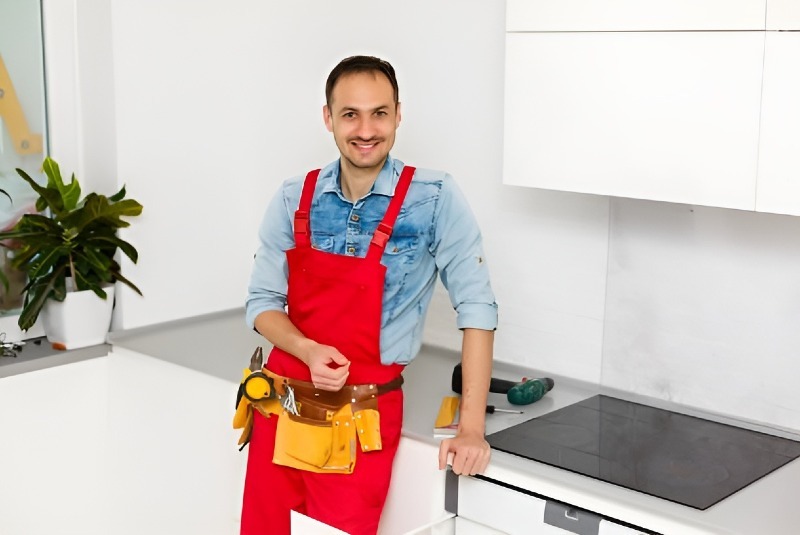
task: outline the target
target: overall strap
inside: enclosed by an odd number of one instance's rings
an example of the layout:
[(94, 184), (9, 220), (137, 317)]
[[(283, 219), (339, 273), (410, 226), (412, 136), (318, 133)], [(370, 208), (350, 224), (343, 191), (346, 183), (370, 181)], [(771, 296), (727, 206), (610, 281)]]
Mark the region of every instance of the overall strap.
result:
[(416, 168), (409, 166), (405, 166), (402, 171), (395, 189), (394, 195), (388, 207), (383, 219), (378, 225), (372, 238), (366, 257), (369, 260), (380, 261), (388, 241), (392, 233), (394, 224), (399, 213), (412, 180)]
[(298, 208), (295, 213), (294, 218), (294, 234), (296, 247), (310, 247), (310, 221), (309, 217), (311, 205), (320, 168), (309, 172), (306, 177), (304, 183)]

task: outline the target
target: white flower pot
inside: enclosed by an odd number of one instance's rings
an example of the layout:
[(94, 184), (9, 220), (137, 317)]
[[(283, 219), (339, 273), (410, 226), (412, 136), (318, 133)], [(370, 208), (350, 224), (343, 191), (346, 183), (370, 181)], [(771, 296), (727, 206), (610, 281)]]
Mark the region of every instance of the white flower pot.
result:
[(107, 334), (110, 328), (114, 299), (114, 286), (104, 287), (107, 297), (104, 301), (90, 290), (74, 292), (68, 292), (64, 301), (60, 302), (50, 299), (44, 305), (41, 315), (46, 336), (49, 342), (62, 345), (67, 349), (73, 349), (105, 343)]

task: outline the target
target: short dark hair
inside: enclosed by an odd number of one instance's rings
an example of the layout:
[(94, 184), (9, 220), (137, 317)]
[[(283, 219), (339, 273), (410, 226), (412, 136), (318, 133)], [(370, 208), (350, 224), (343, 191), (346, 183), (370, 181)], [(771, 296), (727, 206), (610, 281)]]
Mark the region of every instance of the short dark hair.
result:
[(390, 63), (377, 57), (369, 56), (352, 56), (342, 60), (330, 73), (327, 79), (325, 90), (326, 100), (327, 105), (330, 106), (332, 93), (336, 83), (341, 76), (348, 74), (368, 72), (379, 73), (384, 74), (392, 86), (394, 93), (394, 100), (396, 105), (399, 101), (399, 92), (398, 85), (394, 69)]

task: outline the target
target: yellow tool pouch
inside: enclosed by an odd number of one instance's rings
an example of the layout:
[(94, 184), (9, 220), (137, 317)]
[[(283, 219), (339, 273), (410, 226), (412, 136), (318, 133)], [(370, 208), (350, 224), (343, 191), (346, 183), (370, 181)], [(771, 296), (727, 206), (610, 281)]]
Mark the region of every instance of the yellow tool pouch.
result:
[(279, 376), (261, 367), (262, 359), (261, 348), (257, 348), (252, 357), (250, 367), (244, 370), (233, 421), (233, 428), (243, 430), (238, 443), (244, 447), (249, 440), (252, 429), (254, 409), (266, 417), (278, 416), (273, 462), (280, 465), (318, 473), (351, 473), (355, 467), (357, 440), (363, 453), (382, 450), (380, 430), (380, 415), (377, 409), (377, 396), (400, 388), (404, 378), (400, 376), (385, 384), (346, 385), (339, 391), (333, 392), (318, 390), (311, 383)]
[(382, 444), (380, 430), (380, 413), (375, 409), (364, 409), (356, 412), (354, 418), (357, 434), (362, 452), (382, 450)]
[(336, 411), (330, 420), (325, 421), (306, 418), (283, 411), (278, 419), (273, 463), (281, 465), (318, 473), (352, 473), (355, 465), (355, 451), (356, 429), (351, 408), (349, 404)]

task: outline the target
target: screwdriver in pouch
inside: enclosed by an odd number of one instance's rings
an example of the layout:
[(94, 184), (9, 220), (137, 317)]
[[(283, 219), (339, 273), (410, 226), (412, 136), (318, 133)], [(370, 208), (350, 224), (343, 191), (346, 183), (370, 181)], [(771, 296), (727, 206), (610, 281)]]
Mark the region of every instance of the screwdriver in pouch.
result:
[(505, 413), (522, 414), (523, 412), (524, 411), (513, 410), (507, 409), (497, 408), (493, 405), (487, 405), (486, 408), (486, 413), (491, 414), (492, 414), (496, 412), (501, 413)]

